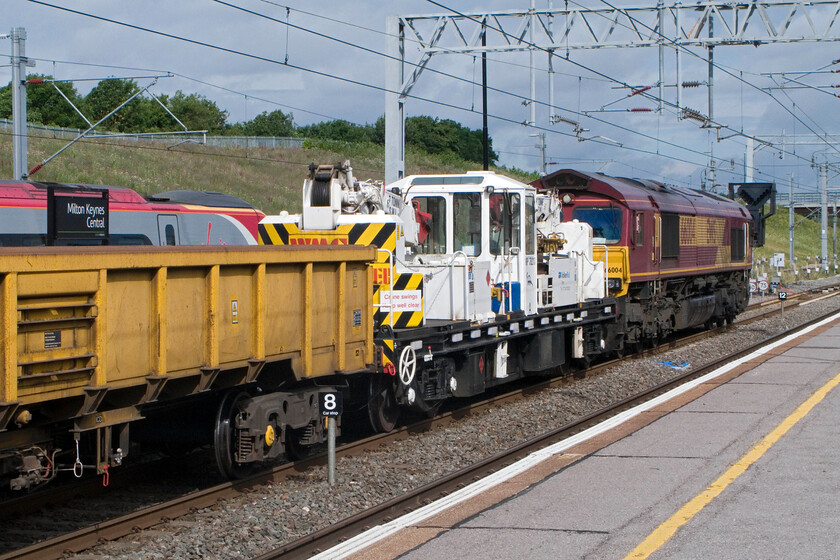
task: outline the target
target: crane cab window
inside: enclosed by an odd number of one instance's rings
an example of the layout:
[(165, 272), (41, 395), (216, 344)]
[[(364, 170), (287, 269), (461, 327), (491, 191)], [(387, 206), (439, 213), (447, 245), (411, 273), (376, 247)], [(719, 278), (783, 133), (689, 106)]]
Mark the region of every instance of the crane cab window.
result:
[(413, 206), (418, 225), (418, 243), (415, 247), (416, 254), (446, 254), (447, 239), (446, 234), (446, 201), (444, 197), (434, 196), (413, 198), (411, 202)]
[(521, 243), (520, 232), (521, 221), (520, 212), (520, 195), (516, 193), (499, 192), (489, 195), (490, 233), (490, 253), (496, 255), (509, 254), (511, 247), (520, 247)]
[(593, 242), (597, 244), (603, 244), (610, 245), (619, 243), (621, 238), (622, 222), (622, 214), (620, 208), (612, 206), (576, 206), (573, 211), (572, 218), (588, 224), (593, 228)]
[(455, 193), (453, 197), (453, 222), (454, 250), (463, 252), (470, 257), (478, 256), (481, 251), (481, 192), (472, 193)]
[(525, 243), (527, 254), (532, 255), (536, 254), (535, 207), (535, 197), (531, 195), (526, 196), (525, 219)]

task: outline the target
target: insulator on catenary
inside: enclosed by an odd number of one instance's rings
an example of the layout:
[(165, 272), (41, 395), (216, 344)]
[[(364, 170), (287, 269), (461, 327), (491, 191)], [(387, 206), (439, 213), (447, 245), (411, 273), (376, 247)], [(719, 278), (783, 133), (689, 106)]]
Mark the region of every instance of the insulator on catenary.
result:
[(683, 118), (691, 119), (705, 122), (709, 119), (703, 115), (698, 111), (688, 108), (684, 108), (682, 114)]
[(685, 81), (687, 82), (682, 82), (682, 87), (685, 88), (694, 88), (699, 87), (700, 83), (699, 81)]
[(630, 107), (629, 112), (652, 112), (652, 109), (650, 108), (631, 108)]
[(652, 86), (645, 86), (645, 87), (632, 91), (631, 96), (633, 96), (642, 93), (651, 89), (652, 89)]
[(34, 78), (26, 80), (26, 83), (32, 85), (43, 84), (45, 80), (42, 78)]

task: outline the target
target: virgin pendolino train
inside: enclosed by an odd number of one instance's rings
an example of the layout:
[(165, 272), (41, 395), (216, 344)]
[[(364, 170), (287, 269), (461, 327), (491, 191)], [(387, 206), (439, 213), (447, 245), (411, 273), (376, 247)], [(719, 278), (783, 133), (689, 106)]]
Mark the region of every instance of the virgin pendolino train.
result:
[(219, 192), (177, 190), (166, 192), (147, 198), (128, 188), (94, 185), (24, 181), (1, 181), (0, 186), (0, 246), (42, 246), (48, 244), (48, 208), (50, 193), (73, 195), (75, 200), (94, 199), (107, 193), (109, 211), (107, 240), (90, 236), (76, 235), (71, 238), (54, 240), (54, 244), (67, 245), (109, 244), (114, 245), (189, 245), (256, 244), (257, 224), (264, 217), (263, 213), (239, 198)]

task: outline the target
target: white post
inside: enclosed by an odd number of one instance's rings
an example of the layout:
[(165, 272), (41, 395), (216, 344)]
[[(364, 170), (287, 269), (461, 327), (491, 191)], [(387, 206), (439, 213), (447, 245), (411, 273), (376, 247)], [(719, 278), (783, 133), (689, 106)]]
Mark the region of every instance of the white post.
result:
[[(676, 47), (676, 62), (675, 66), (676, 74), (676, 87), (677, 93), (676, 102), (678, 111), (677, 112), (678, 121), (681, 117), (682, 101), (681, 62), (681, 49)], [(679, 2), (675, 2), (675, 7), (674, 13), (675, 21), (675, 37), (678, 41), (680, 38), (680, 33)]]
[(794, 182), (794, 176), (791, 172), (789, 186), (789, 257), (791, 265), (793, 266), (794, 260), (794, 226), (795, 228), (794, 220), (795, 216), (794, 211), (794, 202), (793, 198)]
[(819, 168), (820, 180), (821, 210), (821, 262), (823, 270), (826, 272), (828, 271), (828, 243), (827, 234), (828, 222), (827, 224), (828, 216), (827, 171), (827, 163), (822, 163)]
[(659, 75), (658, 94), (659, 98), (658, 105), (658, 110), (661, 115), (663, 109), (664, 89), (664, 18), (664, 4), (663, 0), (657, 0), (658, 22), (658, 36), (657, 41), (658, 45), (659, 67)]
[[(555, 75), (553, 64), (554, 50), (553, 48), (548, 50), (548, 82), (549, 104), (549, 124), (553, 125), (555, 122), (555, 110), (554, 73)], [(548, 0), (548, 9), (549, 13), (548, 18), (548, 31), (551, 43), (554, 44), (556, 40), (553, 33), (553, 4), (552, 0)]]
[(335, 425), (337, 421), (337, 418), (326, 417), (328, 432), (328, 482), (330, 486), (335, 486), (335, 469), (336, 459), (335, 455), (336, 435), (336, 429)]
[[(709, 168), (709, 191), (714, 190), (716, 183), (716, 164), (714, 154), (716, 137), (714, 121), (713, 84), (714, 68), (714, 48), (711, 44), (708, 48), (708, 113), (710, 124), (710, 145)], [(708, 20), (708, 32), (710, 40), (713, 36), (713, 17), (710, 12)]]
[(536, 93), (536, 76), (534, 56), (534, 28), (536, 23), (535, 8), (535, 0), (531, 0), (529, 31), (529, 40), (531, 44), (529, 48), (530, 72), (530, 119), (529, 126), (536, 126), (536, 105), (535, 101)]
[(745, 182), (753, 182), (754, 172), (754, 139), (750, 137), (746, 139), (745, 160), (745, 168), (744, 172)]
[(390, 58), (386, 59), (385, 128), (385, 171), (384, 184), (387, 185), (405, 176), (405, 154), (404, 150), (405, 140), (404, 118), (405, 114), (404, 99), (400, 94), (404, 79), (404, 43), (402, 26), (398, 17), (392, 15), (386, 19), (387, 51)]
[(12, 68), (12, 81), (11, 85), (12, 93), (13, 147), (13, 173), (14, 179), (25, 179), (28, 175), (27, 146), (27, 121), (26, 98), (26, 72), (27, 60), (25, 54), (25, 47), (26, 33), (24, 28), (13, 28), (11, 32), (12, 48), (11, 64)]

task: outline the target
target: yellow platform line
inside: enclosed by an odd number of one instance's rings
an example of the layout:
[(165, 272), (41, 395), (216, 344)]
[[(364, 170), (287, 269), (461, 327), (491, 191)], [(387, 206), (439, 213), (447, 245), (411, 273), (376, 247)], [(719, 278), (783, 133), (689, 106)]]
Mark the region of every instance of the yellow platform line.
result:
[(637, 560), (647, 558), (666, 543), (676, 532), (681, 527), (687, 523), (754, 463), (774, 444), (826, 397), (830, 391), (840, 383), (840, 372), (835, 377), (813, 394), (790, 415), (705, 490), (686, 504), (669, 519), (654, 530), (648, 537), (626, 556), (624, 560), (631, 559)]

